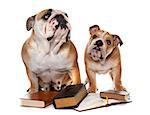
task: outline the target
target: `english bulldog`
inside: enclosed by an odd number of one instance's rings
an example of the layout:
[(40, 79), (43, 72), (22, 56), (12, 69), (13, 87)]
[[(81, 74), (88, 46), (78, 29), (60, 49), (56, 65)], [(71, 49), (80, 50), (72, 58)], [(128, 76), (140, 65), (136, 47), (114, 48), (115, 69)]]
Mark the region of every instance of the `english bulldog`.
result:
[(96, 92), (97, 89), (96, 84), (96, 73), (101, 74), (109, 73), (114, 83), (115, 89), (115, 90), (120, 91), (120, 90), (124, 90), (126, 89), (122, 86), (121, 79), (121, 61), (120, 54), (118, 46), (120, 43), (120, 47), (123, 43), (119, 36), (117, 35), (109, 34), (111, 33), (101, 30), (100, 27), (98, 25), (94, 25), (89, 28), (90, 36), (91, 36), (89, 41), (86, 47), (85, 52), (84, 61), (85, 59), (85, 65), (87, 76), (87, 80), (89, 81), (89, 85), (88, 92)]
[[(34, 93), (39, 91), (41, 87), (46, 87), (43, 89), (49, 90), (49, 85), (51, 85), (51, 83), (55, 83), (55, 86), (54, 86), (56, 90), (61, 90), (60, 86), (62, 82), (64, 83), (62, 84), (68, 84), (67, 82), (73, 81), (70, 83), (74, 84), (78, 84), (81, 82), (80, 78), (80, 74), (78, 65), (77, 60), (78, 57), (76, 49), (73, 43), (71, 42), (70, 37), (71, 26), (68, 20), (68, 15), (64, 12), (59, 10), (51, 9), (47, 9), (40, 12), (35, 15), (28, 18), (26, 24), (27, 31), (32, 30), (31, 35), (26, 41), (23, 46), (22, 49), (22, 58), (25, 65), (28, 78), (31, 84), (31, 85), (29, 89), (29, 93)], [(66, 76), (68, 80), (65, 80), (66, 83), (63, 82), (65, 81), (58, 81), (60, 80), (64, 80), (65, 78)], [(59, 88), (56, 87), (56, 84), (59, 84)], [(58, 83), (55, 82), (57, 81)]]

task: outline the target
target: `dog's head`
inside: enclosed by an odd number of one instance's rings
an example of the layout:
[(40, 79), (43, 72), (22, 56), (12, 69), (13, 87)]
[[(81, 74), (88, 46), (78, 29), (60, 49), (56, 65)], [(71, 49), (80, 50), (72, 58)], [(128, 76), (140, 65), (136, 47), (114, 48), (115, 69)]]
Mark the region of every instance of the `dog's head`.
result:
[(68, 15), (66, 13), (59, 10), (49, 9), (46, 10), (44, 10), (35, 15), (28, 18), (26, 23), (26, 27), (28, 31), (32, 29), (34, 30), (35, 34), (39, 37), (41, 37), (48, 40), (49, 41), (54, 37), (56, 33), (60, 33), (56, 31), (63, 31), (61, 30), (66, 31), (64, 30), (68, 31), (68, 36), (71, 28), (70, 25), (70, 23), (68, 21)]
[(102, 65), (103, 64), (104, 64), (106, 59), (110, 54), (111, 56), (111, 54), (116, 47), (120, 44), (120, 47), (123, 43), (122, 41), (118, 35), (113, 35), (107, 32), (100, 29), (98, 25), (94, 25), (90, 27), (89, 30), (91, 36), (90, 40), (88, 53), (89, 53), (93, 60), (98, 61), (100, 61)]

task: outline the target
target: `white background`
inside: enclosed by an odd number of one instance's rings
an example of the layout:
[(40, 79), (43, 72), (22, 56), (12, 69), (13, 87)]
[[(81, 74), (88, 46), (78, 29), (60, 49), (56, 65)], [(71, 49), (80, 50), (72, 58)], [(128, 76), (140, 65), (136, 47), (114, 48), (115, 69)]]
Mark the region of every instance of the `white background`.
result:
[[(58, 114), (82, 114), (86, 113), (111, 114), (128, 114), (132, 113), (137, 114), (148, 114), (149, 112), (150, 82), (150, 73), (149, 75), (150, 67), (150, 54), (149, 50), (150, 48), (150, 8), (150, 4), (148, 0), (88, 0), (31, 0), (6, 0), (0, 3), (0, 82), (0, 114), (9, 114), (19, 115), (34, 114), (39, 115), (43, 114), (47, 115)], [(29, 83), (21, 57), (21, 49), (24, 42), (30, 35), (32, 33), (27, 31), (25, 26), (27, 18), (46, 8), (50, 8), (62, 10), (68, 13), (72, 27), (71, 38), (75, 45), (77, 49), (79, 57), (78, 60), (81, 74), (82, 82), (86, 77), (84, 67), (84, 63), (83, 58), (85, 47), (89, 39), (89, 35), (88, 28), (94, 24), (98, 24), (100, 28), (114, 34), (118, 34), (124, 42), (124, 46), (120, 47), (122, 59), (123, 72), (122, 76), (122, 80), (124, 85), (131, 93), (132, 103), (124, 105), (120, 105), (88, 111), (80, 113), (72, 110), (55, 110), (52, 105), (44, 109), (34, 108), (30, 108), (20, 107), (20, 102), (19, 98), (24, 96), (29, 86)], [(97, 84), (100, 90), (98, 91), (108, 89), (111, 85), (111, 78), (107, 75), (98, 75), (97, 80)]]

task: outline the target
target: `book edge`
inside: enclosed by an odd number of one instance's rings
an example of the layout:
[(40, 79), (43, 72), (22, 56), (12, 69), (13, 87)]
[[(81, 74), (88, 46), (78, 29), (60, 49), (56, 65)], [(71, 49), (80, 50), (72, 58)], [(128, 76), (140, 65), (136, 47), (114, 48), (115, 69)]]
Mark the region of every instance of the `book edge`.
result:
[(112, 98), (114, 97), (111, 98), (110, 96), (109, 99), (111, 99), (122, 100), (126, 100), (126, 101), (131, 97), (128, 95), (123, 95), (115, 93), (111, 93), (107, 92), (109, 93), (104, 92), (100, 92), (100, 96), (101, 98), (105, 98), (105, 97), (101, 95), (105, 95), (109, 94), (107, 95), (112, 94), (113, 95), (114, 94), (122, 98), (123, 99)]
[(126, 94), (122, 94), (121, 91), (109, 90), (105, 90), (107, 91), (102, 91), (99, 93), (108, 93), (121, 95), (129, 95), (130, 93), (126, 91), (123, 92)]
[[(75, 103), (74, 106), (66, 107), (62, 107), (60, 108), (56, 107), (56, 103), (54, 98), (53, 103), (53, 104), (55, 108), (55, 109), (59, 109), (70, 108), (75, 108), (79, 106), (79, 105), (82, 101), (87, 95), (88, 94), (86, 88), (85, 87), (81, 87), (81, 90), (84, 90), (84, 95), (82, 99), (77, 102), (74, 101), (77, 100), (73, 97), (66, 97), (68, 98), (72, 98)], [(75, 96), (76, 98), (76, 95), (80, 94), (78, 92)], [(67, 99), (65, 98), (61, 98), (60, 100), (63, 99)], [(55, 99), (59, 100), (58, 98)]]
[[(33, 100), (25, 99), (21, 99), (20, 105), (26, 107), (33, 107), (42, 108), (46, 107), (45, 101)], [(41, 106), (35, 105), (35, 103), (40, 103), (38, 104)], [(29, 102), (30, 104), (28, 104)], [(32, 103), (33, 104), (31, 104), (31, 103)], [(40, 104), (41, 104), (42, 105), (40, 105)]]
[(104, 105), (105, 106), (101, 106), (92, 108), (81, 110), (79, 110), (75, 108), (73, 109), (79, 112), (81, 112), (95, 109), (99, 108), (108, 107), (114, 105), (125, 104), (133, 102), (131, 101), (126, 101), (122, 102), (118, 102)]

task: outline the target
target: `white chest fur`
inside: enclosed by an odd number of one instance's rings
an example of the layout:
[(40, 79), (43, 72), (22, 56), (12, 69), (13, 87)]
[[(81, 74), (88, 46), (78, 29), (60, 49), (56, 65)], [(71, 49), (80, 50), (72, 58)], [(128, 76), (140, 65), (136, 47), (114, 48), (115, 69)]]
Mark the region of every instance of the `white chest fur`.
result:
[(72, 61), (71, 60), (67, 58), (67, 54), (68, 52), (64, 50), (63, 54), (62, 52), (57, 54), (55, 54), (55, 55), (50, 52), (50, 48), (49, 44), (45, 43), (43, 46), (43, 44), (41, 45), (35, 46), (29, 50), (29, 54), (30, 58), (29, 63), (30, 69), (34, 72), (38, 74), (42, 73), (46, 71), (65, 71), (71, 68), (72, 64)]
[(90, 69), (97, 72), (99, 74), (104, 74), (110, 71), (111, 71), (111, 69), (116, 65), (111, 61), (106, 61), (105, 64), (101, 65), (103, 64), (91, 62), (91, 64), (89, 66)]

